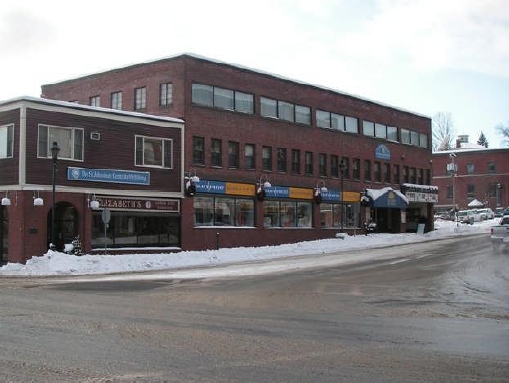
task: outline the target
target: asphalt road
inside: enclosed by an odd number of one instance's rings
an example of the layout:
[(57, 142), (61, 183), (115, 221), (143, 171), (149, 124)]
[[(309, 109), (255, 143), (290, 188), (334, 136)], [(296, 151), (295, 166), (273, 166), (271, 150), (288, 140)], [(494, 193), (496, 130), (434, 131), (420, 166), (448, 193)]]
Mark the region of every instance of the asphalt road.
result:
[[(0, 278), (0, 381), (210, 381), (375, 382), (470, 381), (509, 382), (509, 255), (492, 253), (487, 234), (456, 240), (445, 240), (373, 250), (381, 255), (379, 260), (352, 265), (315, 267), (261, 276), (188, 280), (183, 279), (107, 280), (81, 281), (77, 278)], [(398, 255), (396, 259), (383, 256), (387, 254)]]

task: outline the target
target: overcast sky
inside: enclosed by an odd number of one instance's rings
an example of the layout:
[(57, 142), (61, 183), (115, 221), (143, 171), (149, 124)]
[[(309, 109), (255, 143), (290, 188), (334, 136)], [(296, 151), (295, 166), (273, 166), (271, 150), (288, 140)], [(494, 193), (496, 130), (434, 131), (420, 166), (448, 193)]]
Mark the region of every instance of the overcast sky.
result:
[(451, 113), (456, 134), (468, 134), (471, 142), (476, 142), (481, 131), (485, 134), (491, 147), (500, 147), (502, 138), (493, 127), (499, 124), (509, 125), (509, 0), (261, 0), (251, 1), (227, 0), (145, 1), (141, 2), (108, 0), (96, 1), (18, 0), (2, 2), (0, 9), (0, 100), (26, 95), (39, 97), (41, 85), (114, 68), (188, 52), (330, 88), (433, 117), (438, 112)]

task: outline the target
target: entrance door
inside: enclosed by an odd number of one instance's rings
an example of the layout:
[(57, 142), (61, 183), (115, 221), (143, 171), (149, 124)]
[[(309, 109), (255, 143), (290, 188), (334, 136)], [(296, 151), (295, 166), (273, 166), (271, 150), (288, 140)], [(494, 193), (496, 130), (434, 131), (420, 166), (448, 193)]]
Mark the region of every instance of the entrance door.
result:
[[(65, 244), (70, 244), (79, 232), (78, 222), (79, 224), (78, 214), (75, 206), (67, 202), (60, 202), (56, 204), (55, 215), (55, 243), (57, 251), (61, 251), (65, 248)], [(51, 225), (51, 208), (48, 214), (47, 224), (48, 232), (48, 247), (52, 240)]]

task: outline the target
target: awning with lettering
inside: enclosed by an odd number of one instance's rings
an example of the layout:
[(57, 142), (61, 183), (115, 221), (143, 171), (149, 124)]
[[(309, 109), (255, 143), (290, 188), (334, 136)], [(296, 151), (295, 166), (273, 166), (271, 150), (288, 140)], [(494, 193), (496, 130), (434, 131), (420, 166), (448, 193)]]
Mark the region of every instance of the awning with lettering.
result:
[(370, 200), (370, 206), (377, 208), (389, 208), (406, 209), (408, 206), (408, 200), (404, 194), (402, 194), (399, 190), (395, 190), (390, 187), (386, 187), (381, 189), (366, 189), (366, 195)]

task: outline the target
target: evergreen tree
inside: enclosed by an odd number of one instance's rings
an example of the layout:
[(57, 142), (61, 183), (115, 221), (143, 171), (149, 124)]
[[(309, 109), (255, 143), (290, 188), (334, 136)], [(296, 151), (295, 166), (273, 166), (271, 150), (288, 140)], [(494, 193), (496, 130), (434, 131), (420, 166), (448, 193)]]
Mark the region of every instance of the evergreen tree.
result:
[(480, 135), (477, 141), (477, 144), (486, 147), (484, 148), (488, 148), (489, 145), (487, 140), (483, 132), (481, 131)]

